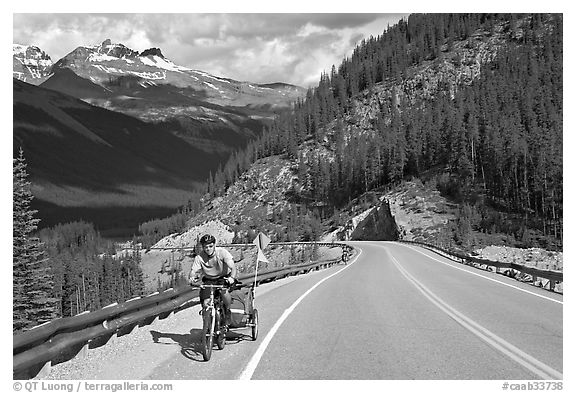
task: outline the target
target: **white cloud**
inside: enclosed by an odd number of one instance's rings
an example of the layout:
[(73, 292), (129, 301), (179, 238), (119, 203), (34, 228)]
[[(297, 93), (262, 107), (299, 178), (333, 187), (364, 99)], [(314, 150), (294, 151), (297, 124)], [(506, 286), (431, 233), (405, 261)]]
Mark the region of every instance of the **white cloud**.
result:
[(240, 80), (262, 83), (281, 81), (306, 86), (317, 83), (321, 72), (341, 63), (344, 56), (351, 54), (354, 46), (353, 38), (382, 34), (388, 23), (392, 24), (401, 19), (400, 15), (389, 16), (377, 14), (15, 14), (13, 21), (14, 43), (38, 46), (45, 51), (56, 61), (79, 46), (97, 44), (108, 38), (114, 43), (121, 43), (137, 51), (142, 51), (151, 47), (158, 47), (167, 58), (178, 65), (201, 70), (221, 76)]

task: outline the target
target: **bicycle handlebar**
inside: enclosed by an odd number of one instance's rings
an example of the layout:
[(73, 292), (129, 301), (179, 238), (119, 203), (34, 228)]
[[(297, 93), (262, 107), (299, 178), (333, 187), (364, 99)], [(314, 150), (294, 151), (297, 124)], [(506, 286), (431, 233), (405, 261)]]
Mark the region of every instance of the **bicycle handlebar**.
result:
[(211, 288), (218, 289), (231, 288), (238, 285), (242, 284), (241, 282), (236, 279), (235, 279), (234, 283), (230, 284), (226, 282), (223, 283), (225, 284), (214, 284), (204, 283), (198, 284), (190, 283), (190, 286), (202, 289), (205, 288)]
[(192, 287), (201, 288), (201, 289), (206, 288), (213, 288), (217, 289), (228, 288), (229, 286), (230, 285), (214, 284), (199, 284), (201, 285), (194, 284), (190, 284)]

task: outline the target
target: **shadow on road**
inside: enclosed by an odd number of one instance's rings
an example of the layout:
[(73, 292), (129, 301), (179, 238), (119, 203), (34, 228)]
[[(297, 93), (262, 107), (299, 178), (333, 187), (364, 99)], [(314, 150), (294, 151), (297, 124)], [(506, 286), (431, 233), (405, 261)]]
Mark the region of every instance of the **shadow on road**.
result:
[[(203, 362), (201, 341), (202, 329), (192, 329), (189, 334), (183, 334), (165, 333), (152, 330), (150, 331), (154, 343), (166, 345), (172, 345), (176, 344), (180, 345), (182, 355), (189, 359), (200, 362)], [(171, 342), (160, 342), (160, 340), (165, 338), (173, 341)]]
[[(203, 362), (201, 338), (202, 333), (202, 329), (191, 329), (189, 334), (185, 334), (165, 333), (153, 330), (150, 331), (154, 343), (165, 345), (172, 345), (176, 344), (180, 345), (182, 355), (191, 360)], [(242, 341), (247, 340), (252, 341), (251, 336), (242, 333), (242, 329), (235, 331), (229, 331), (226, 336), (227, 344), (236, 344)], [(162, 339), (168, 339), (172, 342), (160, 341)]]
[(245, 329), (239, 329), (237, 330), (232, 330), (228, 331), (227, 336), (227, 343), (231, 343), (234, 344), (238, 343), (242, 341), (252, 341), (252, 339), (250, 335), (245, 332), (249, 332), (249, 330)]

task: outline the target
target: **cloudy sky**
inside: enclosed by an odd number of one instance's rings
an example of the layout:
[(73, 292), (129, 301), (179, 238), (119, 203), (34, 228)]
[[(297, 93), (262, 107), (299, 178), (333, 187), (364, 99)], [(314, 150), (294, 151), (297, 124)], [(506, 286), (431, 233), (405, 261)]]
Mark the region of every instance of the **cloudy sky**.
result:
[(330, 70), (333, 64), (338, 66), (345, 56), (350, 56), (355, 46), (364, 38), (379, 35), (407, 14), (351, 13), (300, 13), (178, 13), (164, 14), (142, 13), (103, 14), (93, 13), (13, 13), (13, 43), (37, 46), (50, 55), (53, 61), (58, 60), (79, 46), (89, 46), (99, 44), (107, 38), (114, 43), (121, 43), (139, 52), (152, 47), (158, 47), (166, 57), (176, 64), (239, 80), (261, 83), (285, 82), (307, 87), (318, 83), (321, 72)]

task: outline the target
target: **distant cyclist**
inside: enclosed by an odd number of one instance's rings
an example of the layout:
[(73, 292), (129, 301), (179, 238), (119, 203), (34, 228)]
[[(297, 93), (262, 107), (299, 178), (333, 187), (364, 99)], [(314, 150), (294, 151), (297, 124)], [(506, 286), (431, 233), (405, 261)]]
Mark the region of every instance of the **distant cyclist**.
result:
[[(191, 283), (197, 283), (201, 278), (203, 283), (209, 284), (223, 278), (231, 285), (235, 282), (237, 271), (232, 256), (226, 249), (215, 246), (216, 240), (214, 236), (207, 234), (200, 237), (200, 243), (202, 247), (202, 251), (195, 257), (188, 278)], [(220, 292), (224, 305), (225, 319), (225, 325), (230, 325), (230, 314), (231, 296), (228, 289), (221, 289)], [(205, 307), (210, 295), (210, 289), (200, 289), (200, 298), (201, 304)]]
[(346, 265), (348, 261), (350, 256), (349, 249), (346, 247), (345, 246), (342, 250), (342, 254), (341, 258), (342, 262)]

